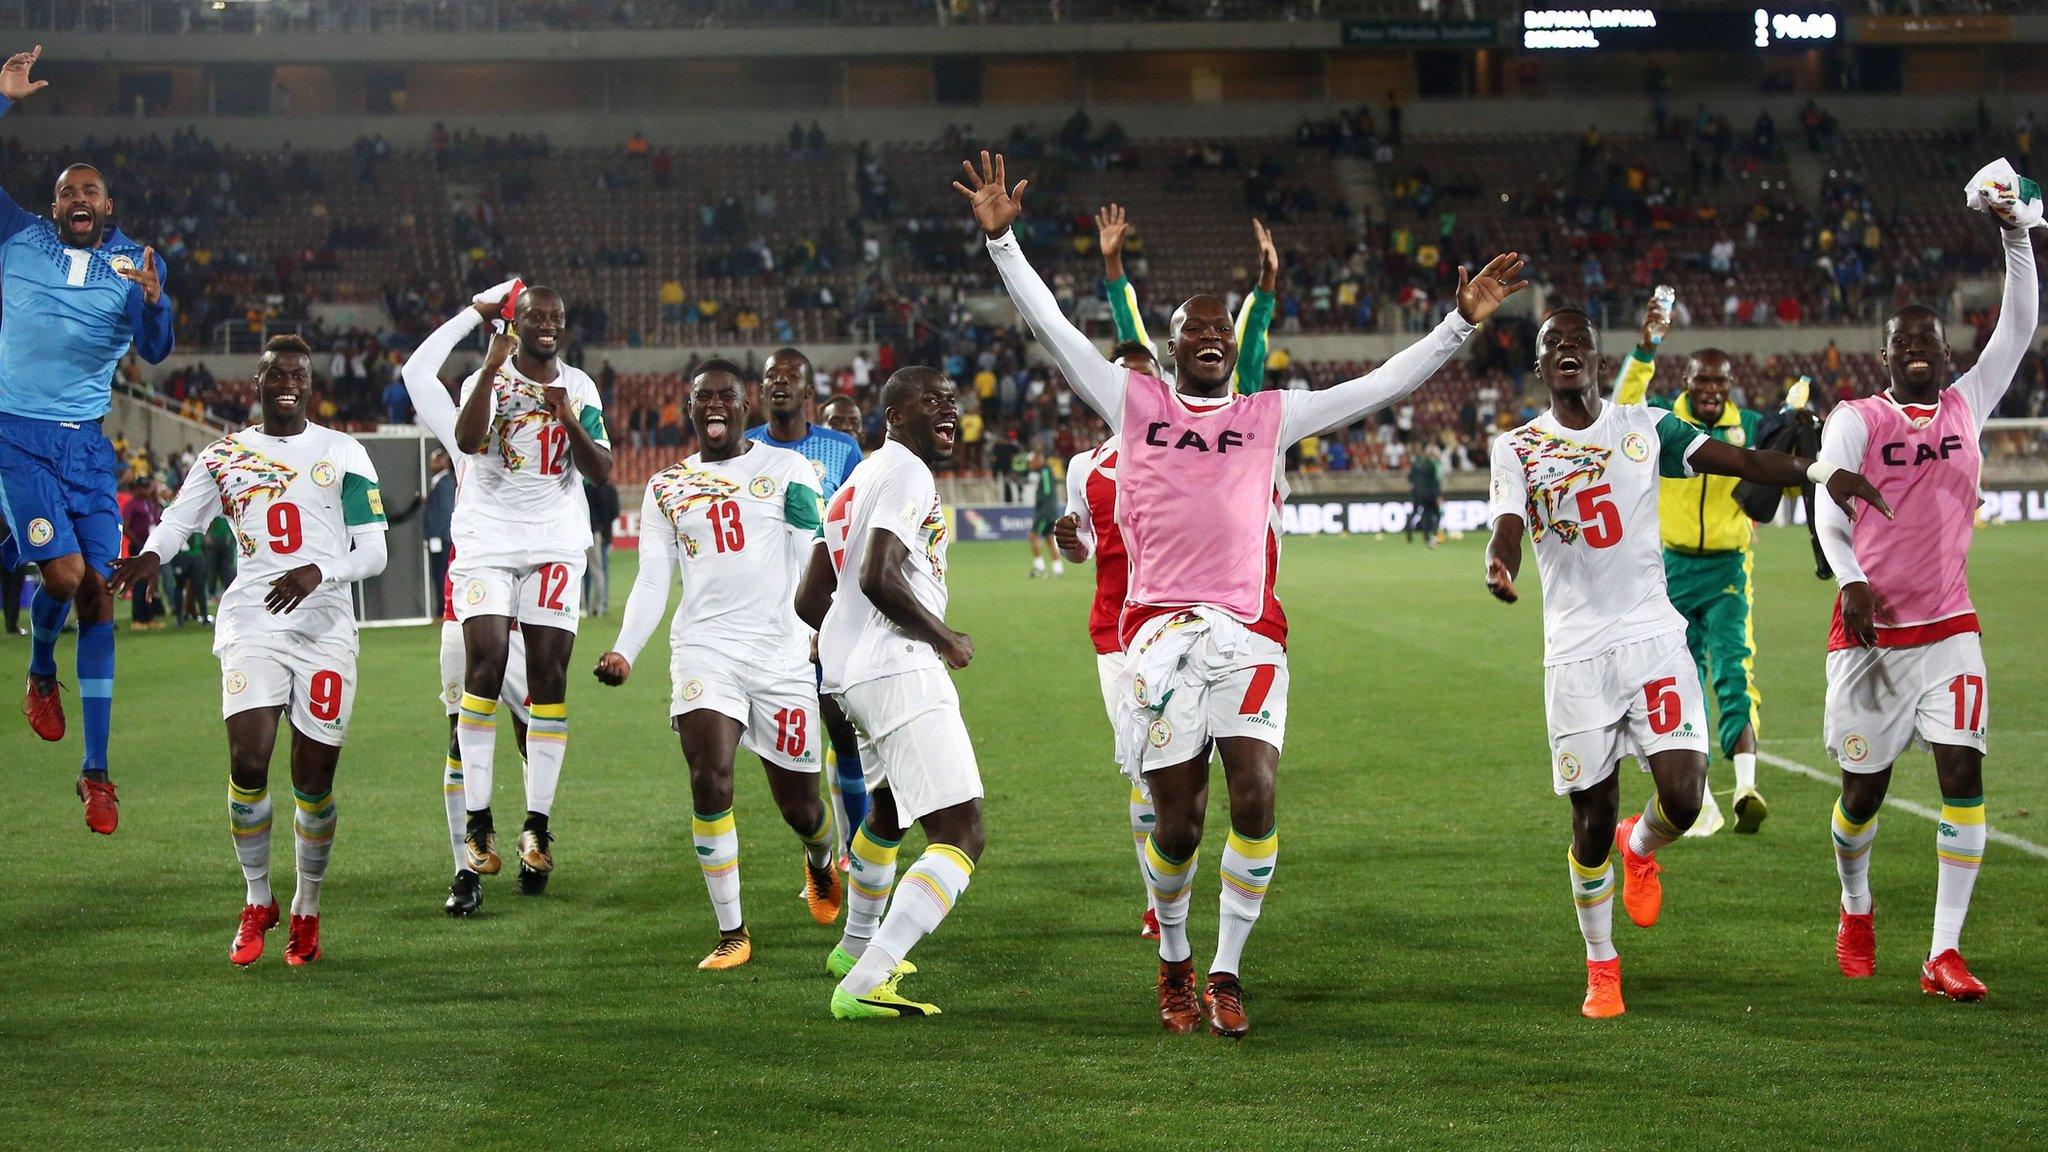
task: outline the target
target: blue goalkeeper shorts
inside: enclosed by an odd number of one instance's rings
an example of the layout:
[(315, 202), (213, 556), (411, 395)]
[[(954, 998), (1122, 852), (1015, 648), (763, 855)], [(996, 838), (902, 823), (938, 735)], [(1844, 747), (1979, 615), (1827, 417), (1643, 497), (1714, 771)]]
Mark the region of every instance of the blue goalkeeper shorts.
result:
[(72, 423), (45, 420), (0, 413), (0, 507), (22, 559), (37, 563), (72, 554), (81, 554), (92, 569), (104, 576), (110, 573), (121, 552), (122, 528), (117, 492), (120, 464), (98, 421)]

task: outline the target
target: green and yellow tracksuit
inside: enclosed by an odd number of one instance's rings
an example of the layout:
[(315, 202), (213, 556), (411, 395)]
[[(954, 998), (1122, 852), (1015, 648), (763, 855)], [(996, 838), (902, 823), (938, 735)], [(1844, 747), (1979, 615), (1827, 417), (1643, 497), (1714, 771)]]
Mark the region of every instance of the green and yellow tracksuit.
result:
[[(1258, 392), (1264, 387), (1268, 332), (1275, 305), (1275, 296), (1255, 287), (1241, 306), (1235, 323), (1238, 354), (1233, 377), (1234, 391), (1246, 394)], [(1111, 305), (1118, 341), (1140, 341), (1158, 359), (1161, 355), (1146, 331), (1139, 309), (1135, 289), (1125, 277), (1104, 281), (1105, 292)]]
[[(1753, 525), (1735, 498), (1736, 477), (1696, 476), (1687, 479), (1660, 479), (1660, 529), (1669, 598), (1687, 621), (1687, 642), (1703, 682), (1716, 701), (1718, 739), (1724, 754), (1731, 755), (1745, 726), (1760, 729), (1760, 693), (1754, 677), (1754, 632), (1752, 615)], [(1739, 447), (1752, 447), (1757, 443), (1760, 414), (1725, 403), (1719, 419), (1710, 426), (1693, 415), (1687, 395), (1681, 394), (1674, 400), (1648, 399), (1650, 405), (1665, 408), (1699, 432)], [(1613, 399), (1618, 403), (1644, 403), (1656, 366), (1633, 350), (1616, 380)]]

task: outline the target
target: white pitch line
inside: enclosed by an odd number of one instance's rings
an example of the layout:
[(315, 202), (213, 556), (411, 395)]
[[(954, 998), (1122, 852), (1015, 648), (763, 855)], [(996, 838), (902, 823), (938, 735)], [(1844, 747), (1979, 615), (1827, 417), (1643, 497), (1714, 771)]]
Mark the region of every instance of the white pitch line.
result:
[[(1803, 763), (1771, 753), (1758, 750), (1758, 760), (1792, 773), (1834, 786), (1839, 786), (1839, 775), (1830, 775)], [(2039, 858), (2048, 859), (2048, 848), (2020, 837), (1993, 828), (1987, 830), (1987, 839)], [(1898, 809), (1934, 822), (1939, 822), (1939, 812), (1909, 800), (1886, 797), (1885, 808)]]

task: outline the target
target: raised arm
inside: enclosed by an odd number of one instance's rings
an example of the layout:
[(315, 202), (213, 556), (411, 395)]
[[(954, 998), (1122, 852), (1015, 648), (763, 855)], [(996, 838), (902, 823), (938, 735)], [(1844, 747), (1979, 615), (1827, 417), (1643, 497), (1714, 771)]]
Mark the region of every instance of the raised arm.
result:
[(973, 213), (986, 238), (988, 248), (1013, 302), (1067, 379), (1074, 392), (1114, 428), (1120, 428), (1124, 372), (1104, 359), (1093, 343), (1062, 314), (1054, 296), (1023, 255), (1011, 227), (1021, 212), (1020, 198), (1029, 181), (1019, 181), (1013, 190), (1007, 185), (1003, 157), (983, 151), (981, 172), (965, 161), (966, 183), (955, 181), (953, 186), (971, 202)]
[[(42, 52), (41, 45), (36, 45), (32, 51), (12, 54), (0, 68), (0, 114), (4, 114), (14, 103), (48, 86), (48, 81), (31, 80), (30, 71)], [(4, 240), (32, 225), (41, 218), (21, 208), (4, 190), (0, 190), (0, 240)]]
[(456, 450), (464, 454), (479, 454), (487, 451), (490, 437), (490, 423), (495, 403), (495, 383), (498, 373), (511, 355), (515, 342), (511, 334), (500, 332), (493, 334), (484, 364), (466, 385), (467, 391), (456, 414), (454, 432)]
[(1514, 252), (1496, 256), (1476, 277), (1459, 268), (1458, 306), (1426, 337), (1396, 354), (1372, 372), (1321, 391), (1287, 393), (1282, 437), (1288, 443), (1353, 423), (1369, 413), (1405, 397), (1421, 386), (1461, 347), (1470, 334), (1510, 296), (1528, 286), (1519, 276), (1524, 264)]
[(1241, 394), (1255, 393), (1264, 389), (1268, 346), (1267, 338), (1275, 303), (1279, 265), (1277, 250), (1268, 231), (1260, 221), (1254, 219), (1253, 223), (1260, 254), (1260, 275), (1257, 284), (1241, 305), (1237, 319), (1235, 336), (1238, 352), (1234, 373), (1234, 389)]
[(1952, 386), (1967, 399), (1979, 430), (1992, 415), (2014, 378), (2038, 325), (2040, 292), (2029, 228), (2003, 228), (2006, 269), (1999, 319), (1976, 364)]
[(1653, 302), (1646, 312), (1638, 343), (1622, 364), (1613, 386), (1613, 402), (1621, 404), (1641, 404), (1647, 400), (1649, 388), (1656, 372), (1656, 354), (1664, 332), (1669, 329), (1669, 320)]
[(462, 309), (428, 336), (402, 366), (401, 376), (418, 419), (451, 455), (459, 452), (455, 436), (456, 406), (439, 377), (439, 373), (456, 347), (481, 324), (501, 314), (503, 302), (521, 282), (514, 278), (477, 295), (470, 306)]
[(135, 285), (128, 298), (127, 311), (135, 350), (147, 363), (156, 364), (163, 362), (174, 348), (174, 309), (169, 295), (163, 291), (162, 284), (167, 272), (167, 266), (151, 247), (145, 247), (140, 267), (120, 270), (120, 275)]

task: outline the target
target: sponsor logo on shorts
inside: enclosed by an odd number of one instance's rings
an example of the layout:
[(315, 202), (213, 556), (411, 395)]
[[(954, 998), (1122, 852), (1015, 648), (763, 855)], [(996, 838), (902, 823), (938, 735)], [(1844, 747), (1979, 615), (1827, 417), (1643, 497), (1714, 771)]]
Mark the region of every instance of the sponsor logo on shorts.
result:
[(1868, 755), (1869, 750), (1867, 740), (1859, 734), (1851, 734), (1844, 739), (1842, 746), (1843, 758), (1852, 763), (1862, 763)]
[(135, 260), (123, 253), (114, 255), (108, 258), (109, 265), (116, 273), (120, 273), (135, 270), (137, 266)]
[(765, 499), (771, 497), (775, 490), (775, 484), (773, 479), (767, 476), (755, 476), (749, 484), (749, 492), (755, 497)]
[(1641, 462), (1647, 459), (1649, 455), (1649, 444), (1647, 439), (1641, 432), (1629, 432), (1622, 441), (1622, 452), (1631, 461)]
[(1746, 434), (1743, 428), (1737, 426), (1729, 429), (1726, 439), (1726, 443), (1739, 447), (1746, 445)]
[(1249, 723), (1277, 730), (1278, 726), (1270, 717), (1270, 710), (1262, 710), (1255, 715), (1243, 715), (1242, 719)]
[(337, 473), (334, 465), (330, 461), (323, 460), (316, 463), (310, 471), (310, 476), (314, 483), (323, 488), (332, 487), (337, 480)]
[(1559, 777), (1567, 783), (1572, 783), (1579, 779), (1583, 770), (1583, 765), (1577, 756), (1569, 752), (1559, 753), (1557, 768)]
[(224, 685), (228, 694), (233, 695), (239, 694), (246, 690), (248, 683), (246, 675), (238, 669), (227, 673), (224, 679)]
[(31, 520), (27, 530), (27, 536), (31, 545), (39, 547), (50, 542), (54, 534), (54, 529), (50, 520), (41, 517)]
[(681, 699), (687, 702), (696, 700), (703, 695), (705, 689), (702, 680), (692, 678), (684, 683), (680, 692)]
[(1154, 719), (1149, 728), (1149, 741), (1153, 747), (1162, 749), (1171, 741), (1173, 733), (1170, 725), (1162, 719)]

